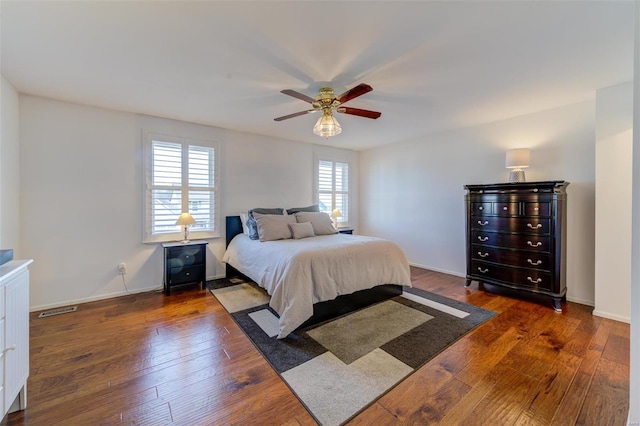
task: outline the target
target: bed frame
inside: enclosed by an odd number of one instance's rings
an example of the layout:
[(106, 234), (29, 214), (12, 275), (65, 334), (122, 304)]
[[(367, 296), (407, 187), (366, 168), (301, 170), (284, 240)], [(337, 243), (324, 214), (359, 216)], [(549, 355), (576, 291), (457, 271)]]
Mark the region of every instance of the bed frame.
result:
[[(402, 285), (386, 284), (369, 289), (358, 291), (354, 293), (339, 296), (335, 299), (314, 304), (314, 315), (299, 327), (304, 327), (319, 323), (332, 318), (349, 313), (366, 306), (377, 303), (402, 294)], [(240, 216), (226, 216), (226, 246), (228, 246), (231, 240), (237, 235), (243, 232)], [(245, 280), (254, 281), (241, 273), (231, 265), (226, 264), (226, 278), (239, 277)]]

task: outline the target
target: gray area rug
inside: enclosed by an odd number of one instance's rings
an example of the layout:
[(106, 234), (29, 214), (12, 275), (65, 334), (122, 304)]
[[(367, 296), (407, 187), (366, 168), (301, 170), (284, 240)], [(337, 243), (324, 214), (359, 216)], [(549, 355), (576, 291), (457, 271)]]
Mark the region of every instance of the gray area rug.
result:
[(254, 283), (246, 283), (238, 279), (210, 281), (211, 292), (227, 310), (262, 354), (321, 425), (342, 425), (440, 352), (464, 335), (493, 316), (492, 312), (415, 288), (405, 288), (401, 295), (326, 322), (297, 330), (284, 339), (275, 339), (278, 332), (278, 316), (268, 306), (269, 296)]

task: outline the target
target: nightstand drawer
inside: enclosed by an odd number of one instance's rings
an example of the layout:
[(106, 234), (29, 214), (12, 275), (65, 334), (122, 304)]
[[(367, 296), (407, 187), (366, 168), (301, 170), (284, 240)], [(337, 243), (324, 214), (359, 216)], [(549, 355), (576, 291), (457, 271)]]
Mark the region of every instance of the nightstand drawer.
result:
[(169, 284), (173, 285), (192, 282), (201, 282), (204, 278), (203, 272), (201, 266), (197, 265), (198, 266), (180, 267), (171, 268), (168, 279)]
[(202, 264), (204, 257), (204, 246), (196, 246), (192, 247), (174, 248), (169, 249), (169, 255), (170, 267), (190, 266), (196, 264)]

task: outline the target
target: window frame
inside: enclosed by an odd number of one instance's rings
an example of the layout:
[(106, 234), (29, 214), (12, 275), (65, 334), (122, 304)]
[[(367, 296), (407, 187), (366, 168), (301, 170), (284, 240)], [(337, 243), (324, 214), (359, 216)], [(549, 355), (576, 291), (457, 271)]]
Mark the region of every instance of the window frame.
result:
[[(203, 187), (190, 187), (188, 181), (188, 162), (189, 146), (201, 147), (213, 150), (213, 186), (204, 188), (213, 192), (213, 209), (211, 209), (213, 229), (209, 231), (189, 231), (189, 240), (195, 240), (220, 238), (220, 221), (219, 217), (220, 205), (219, 159), (220, 153), (219, 144), (214, 141), (167, 135), (143, 130), (143, 209), (143, 228), (142, 243), (155, 243), (179, 241), (184, 238), (183, 230), (179, 228), (176, 232), (156, 233), (152, 232), (153, 194), (152, 174), (153, 168), (153, 140), (171, 143), (180, 144), (183, 162), (181, 171), (182, 183), (180, 187), (181, 193), (181, 210), (184, 211), (184, 206), (189, 204), (189, 190), (202, 191)], [(187, 173), (186, 180), (183, 176)], [(186, 157), (187, 163), (183, 163)]]
[[(328, 213), (330, 214), (336, 204), (336, 193), (346, 194), (348, 207), (346, 213), (346, 221), (339, 217), (336, 225), (340, 228), (351, 227), (350, 218), (351, 220), (352, 200), (352, 180), (353, 167), (352, 162), (343, 158), (338, 158), (329, 156), (315, 155), (314, 158), (314, 185), (313, 190), (315, 199), (315, 203), (320, 203), (319, 170), (320, 162), (332, 162), (332, 188), (331, 192), (332, 204), (331, 209)], [(346, 191), (337, 191), (335, 185), (335, 177), (336, 163), (346, 164), (348, 170), (347, 175), (348, 182)], [(345, 213), (346, 212), (342, 211), (344, 217)]]

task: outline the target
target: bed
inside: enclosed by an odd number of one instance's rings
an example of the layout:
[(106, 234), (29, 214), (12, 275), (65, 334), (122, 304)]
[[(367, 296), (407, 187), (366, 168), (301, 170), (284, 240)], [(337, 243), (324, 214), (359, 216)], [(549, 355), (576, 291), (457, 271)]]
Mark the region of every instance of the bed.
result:
[(394, 243), (378, 238), (341, 234), (325, 235), (297, 240), (292, 239), (263, 242), (252, 240), (244, 234), (240, 216), (227, 216), (226, 221), (226, 237), (227, 249), (222, 260), (226, 265), (228, 278), (239, 275), (250, 279), (266, 290), (271, 297), (270, 306), (279, 316), (279, 338), (284, 338), (297, 328), (310, 325), (401, 294), (403, 286), (411, 286), (409, 266), (403, 253)]

